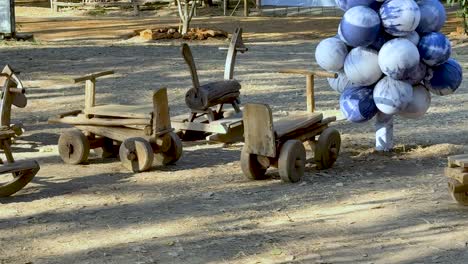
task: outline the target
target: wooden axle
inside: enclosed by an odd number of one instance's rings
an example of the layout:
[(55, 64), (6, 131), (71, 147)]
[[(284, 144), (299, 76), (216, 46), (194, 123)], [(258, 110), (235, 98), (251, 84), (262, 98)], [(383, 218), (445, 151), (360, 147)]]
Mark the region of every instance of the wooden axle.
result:
[[(239, 47), (235, 49), (237, 51), (243, 53), (248, 51), (249, 49), (246, 47)], [(229, 47), (220, 47), (217, 49), (222, 50), (229, 50)]]

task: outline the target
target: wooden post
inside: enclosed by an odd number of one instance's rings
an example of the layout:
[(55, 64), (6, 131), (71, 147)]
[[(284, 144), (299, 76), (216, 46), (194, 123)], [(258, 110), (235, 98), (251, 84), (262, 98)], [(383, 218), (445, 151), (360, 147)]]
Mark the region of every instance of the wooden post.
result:
[(306, 98), (307, 108), (307, 112), (312, 113), (315, 111), (314, 91), (314, 75), (312, 74), (307, 74), (306, 77)]
[(248, 0), (244, 0), (244, 16), (247, 17), (249, 16), (248, 4)]
[(137, 0), (131, 0), (132, 4), (133, 4), (134, 12), (134, 16), (138, 16), (139, 14), (139, 6), (137, 2)]
[(96, 79), (93, 78), (93, 79), (86, 80), (85, 85), (85, 111), (95, 106), (95, 87)]
[(73, 79), (75, 83), (77, 83), (85, 81), (85, 107), (84, 111), (86, 115), (87, 114), (87, 110), (95, 106), (95, 90), (96, 78), (112, 74), (114, 74), (114, 71), (110, 70), (111, 71), (107, 71), (96, 73), (90, 74)]
[(227, 0), (223, 0), (223, 15), (226, 16), (227, 16), (227, 12), (228, 6), (229, 1)]
[(337, 78), (338, 74), (337, 73), (333, 73), (322, 71), (312, 71), (297, 69), (284, 69), (286, 70), (281, 70), (280, 73), (295, 74), (301, 74), (306, 76), (306, 94), (307, 112), (312, 113), (315, 111), (314, 87), (314, 78), (315, 76), (327, 78)]

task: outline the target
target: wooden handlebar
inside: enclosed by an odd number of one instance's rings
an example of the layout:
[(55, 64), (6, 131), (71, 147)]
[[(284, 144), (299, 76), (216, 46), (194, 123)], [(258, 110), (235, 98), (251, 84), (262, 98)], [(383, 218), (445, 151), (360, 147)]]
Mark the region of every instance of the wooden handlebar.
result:
[(76, 83), (82, 82), (88, 80), (94, 80), (97, 78), (108, 75), (114, 74), (114, 71), (112, 70), (108, 70), (110, 71), (106, 71), (95, 73), (90, 74), (86, 75), (76, 78), (73, 79), (75, 84)]
[(285, 70), (280, 70), (279, 73), (289, 74), (293, 74), (312, 75), (327, 78), (337, 78), (338, 76), (338, 74), (336, 73), (332, 73), (324, 71), (312, 71), (297, 69), (283, 69)]
[(25, 93), (25, 89), (23, 88), (9, 88), (9, 91), (12, 93), (23, 94)]
[[(246, 47), (242, 47), (240, 48), (236, 48), (236, 51), (243, 52), (241, 53), (248, 51), (248, 48)], [(217, 49), (222, 50), (227, 50), (230, 48), (226, 47), (220, 47)]]

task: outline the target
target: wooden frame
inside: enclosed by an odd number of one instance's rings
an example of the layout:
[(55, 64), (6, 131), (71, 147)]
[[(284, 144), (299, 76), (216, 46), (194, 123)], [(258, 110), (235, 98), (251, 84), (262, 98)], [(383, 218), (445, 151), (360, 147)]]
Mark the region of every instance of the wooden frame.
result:
[(323, 115), (318, 113), (310, 113), (302, 115), (291, 116), (274, 123), (272, 116), (271, 108), (265, 104), (247, 104), (244, 109), (244, 127), (245, 149), (248, 153), (264, 156), (272, 158), (277, 158), (278, 150), (282, 143), (288, 140), (295, 139), (304, 142), (312, 139), (321, 133), (324, 129), (328, 127), (328, 124), (336, 120), (336, 116), (323, 119)]

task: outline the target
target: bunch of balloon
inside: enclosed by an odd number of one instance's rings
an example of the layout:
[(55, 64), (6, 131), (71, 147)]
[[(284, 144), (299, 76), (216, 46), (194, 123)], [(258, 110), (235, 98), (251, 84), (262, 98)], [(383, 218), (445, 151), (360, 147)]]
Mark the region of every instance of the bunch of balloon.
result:
[(319, 66), (327, 71), (338, 73), (338, 78), (328, 80), (330, 87), (340, 93), (340, 108), (345, 117), (352, 122), (366, 122), (376, 116), (376, 149), (380, 151), (390, 151), (393, 147), (393, 120), (395, 115), (414, 119), (422, 117), (429, 109), (431, 102), (431, 93), (437, 95), (447, 95), (456, 91), (462, 82), (462, 68), (458, 62), (451, 58), (451, 45), (446, 36), (439, 32), (446, 20), (445, 7), (437, 0), (388, 0), (384, 1), (368, 0), (336, 0), (336, 4), (345, 11), (336, 36), (322, 40), (316, 48), (315, 57)]

